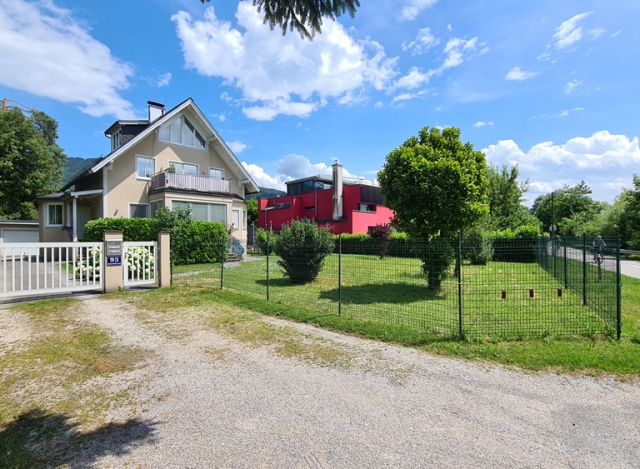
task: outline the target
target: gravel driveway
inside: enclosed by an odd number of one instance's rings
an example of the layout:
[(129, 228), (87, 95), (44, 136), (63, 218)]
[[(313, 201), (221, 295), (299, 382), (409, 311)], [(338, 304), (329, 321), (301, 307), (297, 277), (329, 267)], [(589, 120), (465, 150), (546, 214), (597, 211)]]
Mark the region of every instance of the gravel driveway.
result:
[(98, 451), (102, 456), (83, 462), (83, 454), (96, 453), (86, 448), (70, 467), (214, 468), (495, 468), (640, 468), (640, 385), (620, 383), (607, 379), (524, 373), (479, 362), (473, 363), (439, 357), (413, 350), (350, 337), (267, 317), (260, 319), (275, 329), (298, 335), (304, 341), (337, 351), (339, 359), (327, 362), (304, 359), (301, 355), (279, 353), (277, 344), (257, 345), (202, 325), (207, 312), (170, 319), (155, 313), (141, 313), (125, 302), (95, 299), (83, 301), (83, 318), (113, 333), (122, 344), (142, 347), (152, 357), (146, 367), (107, 378), (104, 387), (138, 382), (133, 398), (138, 404), (136, 410), (114, 410), (109, 418), (115, 421), (136, 417), (147, 430), (147, 436), (124, 446), (113, 434), (98, 444), (120, 448), (117, 452)]

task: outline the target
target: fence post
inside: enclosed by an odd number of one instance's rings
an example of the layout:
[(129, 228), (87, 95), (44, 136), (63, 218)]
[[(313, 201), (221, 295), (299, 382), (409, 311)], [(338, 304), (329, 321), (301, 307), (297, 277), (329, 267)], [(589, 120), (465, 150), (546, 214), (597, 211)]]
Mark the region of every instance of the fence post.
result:
[(616, 264), (616, 280), (617, 286), (616, 290), (617, 302), (617, 339), (620, 340), (622, 326), (621, 321), (621, 270), (620, 272), (621, 264), (621, 257), (620, 246), (621, 242), (620, 233), (618, 230), (617, 235)]
[(271, 231), (270, 229), (267, 233), (267, 243), (266, 264), (266, 289), (267, 287), (266, 295), (268, 301), (270, 298), (269, 271), (270, 261), (270, 237)]
[(171, 267), (170, 246), (171, 240), (169, 231), (162, 231), (158, 233), (158, 240), (155, 265), (158, 267), (158, 276), (157, 281), (160, 288), (171, 286)]
[(457, 263), (459, 267), (458, 278), (458, 296), (459, 330), (459, 335), (461, 339), (463, 336), (463, 316), (462, 293), (462, 259), (461, 255), (462, 239), (462, 234), (459, 229), (458, 236)]
[(565, 291), (568, 287), (567, 266), (567, 238), (565, 235), (563, 245), (564, 243), (564, 285)]
[(225, 250), (228, 242), (226, 238), (223, 238), (223, 242), (221, 254), (221, 273), (220, 288), (223, 289), (224, 281), (224, 273), (225, 253), (226, 255)]
[(587, 306), (586, 305), (587, 303), (586, 282), (586, 256), (587, 258), (586, 251), (587, 247), (586, 246), (586, 234), (583, 234), (583, 305)]
[(338, 291), (339, 295), (338, 310), (338, 315), (341, 315), (342, 299), (342, 295), (341, 272), (341, 263), (342, 241), (342, 237), (340, 233), (339, 237), (339, 241), (338, 245), (339, 249), (338, 256), (339, 254), (338, 261)]

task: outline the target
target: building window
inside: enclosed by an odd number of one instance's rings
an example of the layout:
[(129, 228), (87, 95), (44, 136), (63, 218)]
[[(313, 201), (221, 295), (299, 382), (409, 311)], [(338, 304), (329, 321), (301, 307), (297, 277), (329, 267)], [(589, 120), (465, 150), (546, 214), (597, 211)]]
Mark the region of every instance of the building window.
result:
[(224, 179), (224, 170), (216, 168), (209, 168), (209, 176), (210, 178), (219, 179)]
[(112, 151), (113, 151), (120, 147), (122, 143), (122, 128), (112, 135)]
[(61, 204), (48, 204), (47, 213), (47, 226), (62, 226), (63, 220), (62, 221), (63, 205)]
[(244, 231), (245, 230), (247, 229), (247, 210), (243, 210), (243, 223), (242, 227)]
[(155, 162), (153, 158), (146, 157), (140, 156), (136, 156), (136, 163), (137, 179), (150, 179), (155, 173)]
[(196, 202), (176, 201), (172, 201), (172, 209), (190, 209), (192, 219), (202, 221), (218, 222), (223, 223), (226, 227), (227, 221), (227, 205), (223, 204), (212, 204)]
[(130, 204), (130, 218), (148, 218), (149, 206), (146, 204)]
[(184, 163), (174, 162), (170, 162), (169, 168), (173, 167), (175, 174), (181, 174), (192, 175), (197, 176), (199, 172), (199, 168), (197, 164)]
[(232, 210), (232, 218), (233, 228), (236, 229), (240, 229), (240, 210), (234, 210), (236, 209)]
[(203, 150), (206, 148), (206, 144), (205, 140), (200, 133), (190, 122), (186, 117), (182, 116), (164, 125), (160, 128), (159, 137), (160, 140), (165, 142), (197, 148)]
[(155, 218), (157, 210), (161, 209), (159, 208), (164, 208), (164, 202), (162, 201), (154, 201), (156, 202), (151, 202), (150, 207), (150, 214), (152, 218)]

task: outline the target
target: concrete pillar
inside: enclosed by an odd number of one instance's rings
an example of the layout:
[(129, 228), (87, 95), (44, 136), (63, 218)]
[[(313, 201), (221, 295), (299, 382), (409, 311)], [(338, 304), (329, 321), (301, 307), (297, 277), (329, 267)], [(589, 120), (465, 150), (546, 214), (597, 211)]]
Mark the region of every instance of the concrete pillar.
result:
[(171, 286), (171, 270), (170, 247), (170, 233), (166, 231), (158, 232), (158, 251), (156, 255), (158, 278), (158, 286), (162, 288)]
[[(123, 235), (122, 231), (104, 231), (103, 236), (102, 274), (104, 277), (104, 293), (109, 293), (116, 292), (124, 287), (124, 256)], [(120, 265), (108, 265), (110, 260), (115, 261), (118, 256), (120, 260)], [(117, 244), (119, 241), (120, 247), (119, 255), (117, 254)]]

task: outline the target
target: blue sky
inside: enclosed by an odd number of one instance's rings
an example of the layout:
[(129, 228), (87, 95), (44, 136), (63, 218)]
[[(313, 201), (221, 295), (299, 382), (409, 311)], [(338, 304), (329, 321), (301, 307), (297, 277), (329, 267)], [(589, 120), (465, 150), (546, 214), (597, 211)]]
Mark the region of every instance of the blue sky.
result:
[(622, 187), (631, 187), (632, 174), (640, 172), (639, 124), (640, 106), (640, 2), (633, 0), (540, 0), (532, 3), (509, 0), (364, 0), (355, 17), (325, 22), (323, 33), (310, 42), (293, 33), (270, 32), (249, 2), (214, 0), (204, 6), (197, 0), (151, 0), (92, 2), (76, 0), (0, 0), (0, 95), (49, 113), (60, 122), (60, 144), (69, 156), (89, 158), (108, 153), (110, 146), (103, 132), (115, 119), (145, 117), (147, 100), (161, 101), (169, 108), (191, 96), (261, 186), (280, 187), (289, 179), (325, 172), (337, 157), (351, 176), (374, 179), (388, 153), (424, 126), (460, 127), (463, 140), (484, 151), (490, 164), (518, 164), (522, 177), (530, 180), (529, 202), (542, 193), (586, 180), (598, 200), (612, 201)]

